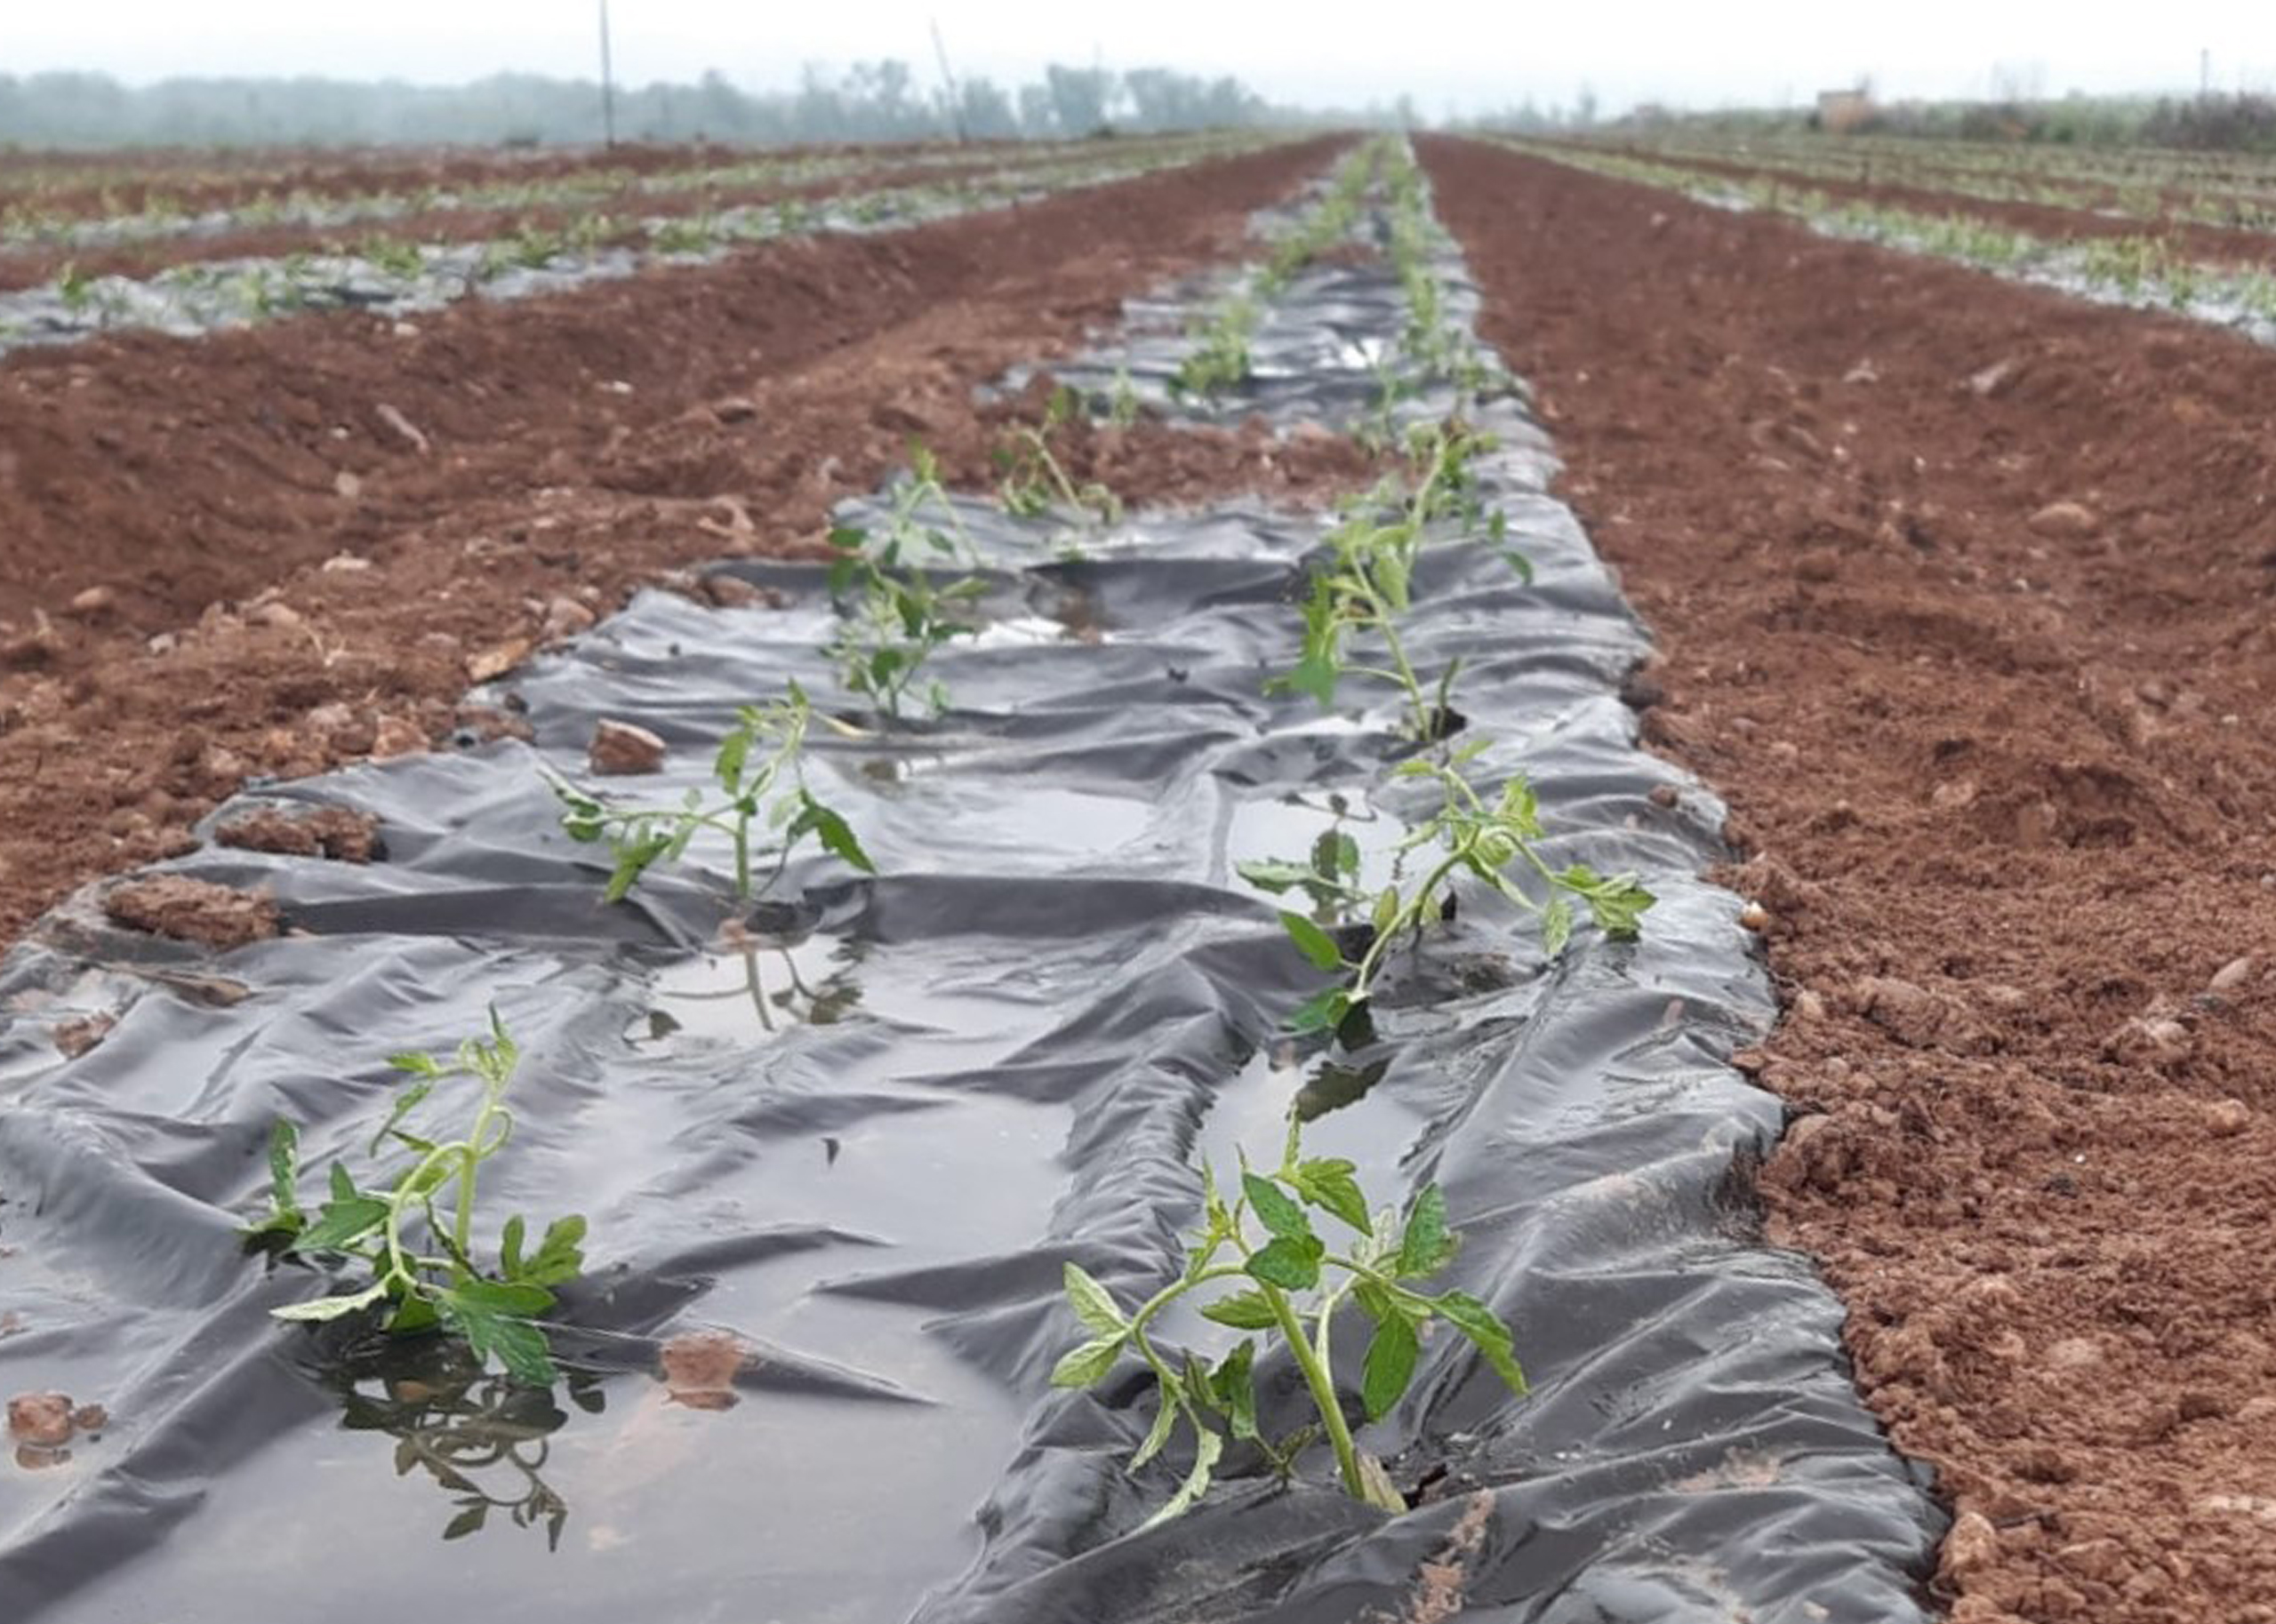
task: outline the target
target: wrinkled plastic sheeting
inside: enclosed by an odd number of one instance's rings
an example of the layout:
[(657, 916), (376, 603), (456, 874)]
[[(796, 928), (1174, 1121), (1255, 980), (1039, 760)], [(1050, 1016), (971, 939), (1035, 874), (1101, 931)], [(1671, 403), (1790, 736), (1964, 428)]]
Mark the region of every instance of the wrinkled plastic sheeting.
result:
[[(1377, 878), (1418, 802), (1385, 768), (1407, 751), (1383, 693), (1354, 684), (1337, 716), (1262, 688), (1296, 655), (1295, 600), (1320, 522), (1241, 504), (1086, 534), (962, 505), (989, 571), (989, 633), (935, 657), (954, 708), (882, 738), (816, 733), (808, 773), (860, 832), (884, 877), (801, 860), (753, 919), (773, 948), (722, 948), (723, 845), (604, 908), (596, 853), (564, 837), (540, 767), (572, 773), (598, 718), (638, 721), (671, 745), (666, 773), (625, 786), (662, 803), (701, 782), (732, 707), (799, 680), (825, 708), (854, 708), (819, 651), (834, 624), (817, 567), (745, 561), (722, 569), (781, 592), (788, 608), (717, 610), (653, 593), (511, 684), (537, 742), (365, 766), (267, 792), (276, 804), (343, 804), (380, 818), (387, 860), (366, 868), (205, 848), (177, 871), (274, 892), (298, 935), (215, 956), (116, 932), (83, 897), (1, 966), (0, 1178), (16, 1336), (0, 1340), (0, 1379), (108, 1402), (115, 1430), (53, 1471), (0, 1480), (0, 1612), (26, 1620), (284, 1616), (312, 1594), (341, 1624), (420, 1613), (487, 1617), (984, 1620), (1358, 1620), (1884, 1621), (1906, 1619), (1939, 1526), (1919, 1484), (1883, 1443), (1846, 1379), (1835, 1303), (1799, 1261), (1757, 1243), (1739, 1175), (1779, 1132), (1778, 1106), (1728, 1066), (1775, 1007), (1730, 896), (1692, 877), (1718, 854), (1714, 799), (1639, 748), (1616, 685), (1647, 645), (1574, 518), (1546, 497), (1541, 436), (1504, 400), (1483, 486), (1535, 572), (1528, 587), (1492, 545), (1449, 540), (1424, 555), (1408, 638), (1422, 669), (1455, 659), (1480, 782), (1522, 772), (1543, 798), (1550, 860), (1639, 870), (1661, 900), (1638, 944), (1582, 934), (1553, 964), (1514, 908), (1465, 891), (1461, 916), (1383, 988), (1374, 1044), (1349, 1056), (1298, 1052), (1274, 1028), (1318, 981), (1234, 864), (1301, 854), (1342, 815)], [(313, 1166), (371, 1132), (389, 1050), (448, 1047), (496, 1005), (530, 1052), (516, 1140), (484, 1192), (494, 1212), (588, 1212), (594, 1272), (569, 1300), (559, 1351), (591, 1373), (581, 1413), (534, 1421), (568, 1524), (559, 1552), (518, 1526), (428, 1548), (454, 1506), (341, 1413), (347, 1378), (393, 1368), (352, 1338), (276, 1329), (265, 1310), (317, 1288), (241, 1258), (233, 1226), (257, 1205), (270, 1121), (293, 1116)], [(1307, 1148), (1352, 1158), (1378, 1201), (1440, 1181), (1467, 1243), (1447, 1277), (1507, 1317), (1535, 1386), (1519, 1400), (1447, 1337), (1431, 1340), (1407, 1398), (1360, 1441), (1436, 1502), (1393, 1518), (1230, 1452), (1209, 1501), (1170, 1525), (1134, 1532), (1182, 1470), (1175, 1454), (1132, 1477), (1121, 1463), (1150, 1420), (1150, 1386), (1126, 1367), (1093, 1393), (1053, 1390), (1048, 1371), (1078, 1333), (1058, 1293), (1070, 1259), (1129, 1300), (1173, 1278), (1198, 1212), (1198, 1163), (1272, 1151), (1297, 1093), (1320, 1107)], [(674, 1406), (645, 1376), (663, 1337), (709, 1324), (756, 1342), (726, 1414)], [(1268, 1429), (1302, 1420), (1302, 1386), (1286, 1359), (1263, 1359), (1259, 1403)], [(50, 1042), (60, 1021), (98, 1012), (119, 1019), (101, 1045), (66, 1063)], [(1190, 1314), (1165, 1329), (1206, 1353), (1229, 1335)]]
[[(1250, 371), (1244, 381), (1212, 397), (1180, 391), (1174, 383), (1182, 367), (1205, 346), (1207, 316), (1249, 287), (1246, 276), (1221, 271), (1198, 274), (1164, 292), (1126, 300), (1111, 344), (1050, 364), (1050, 377), (1102, 405), (1124, 396), (1174, 420), (1223, 424), (1258, 416), (1283, 430), (1301, 424), (1374, 425), (1395, 432), (1469, 411), (1471, 401), (1450, 380), (1420, 370), (1404, 347), (1408, 308), (1403, 287), (1376, 262), (1317, 265), (1297, 272), (1279, 296), (1261, 303), (1246, 340)], [(1472, 333), (1483, 298), (1453, 243), (1442, 239), (1427, 252), (1446, 329)], [(1508, 409), (1496, 418), (1499, 430), (1545, 454), (1548, 441), (1522, 411), (1530, 391), (1480, 348)], [(1316, 206), (1332, 188), (1324, 179), (1294, 205), (1259, 212), (1257, 223), (1266, 232), (1294, 229), (1306, 206)], [(1378, 209), (1362, 212), (1345, 245), (1385, 252), (1391, 237), (1386, 216)], [(1011, 385), (1024, 385), (1033, 370), (1012, 373)], [(1388, 411), (1382, 404), (1386, 384), (1397, 386)], [(1555, 463), (1544, 454), (1539, 460), (1545, 474)]]

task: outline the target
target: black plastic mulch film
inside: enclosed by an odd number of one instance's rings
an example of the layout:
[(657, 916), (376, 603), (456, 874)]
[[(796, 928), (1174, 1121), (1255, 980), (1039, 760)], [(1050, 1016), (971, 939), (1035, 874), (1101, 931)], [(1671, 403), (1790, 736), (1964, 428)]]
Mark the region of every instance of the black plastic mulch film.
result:
[[(1141, 1620), (1756, 1620), (1776, 1624), (1913, 1620), (1942, 1516), (1858, 1403), (1838, 1348), (1839, 1307), (1801, 1260), (1759, 1243), (1743, 1174), (1780, 1131), (1780, 1108), (1727, 1063), (1775, 1014), (1735, 899), (1695, 877), (1719, 855), (1716, 800), (1639, 748), (1618, 686), (1647, 643), (1570, 513), (1546, 495), (1547, 444), (1513, 393), (1482, 405), (1484, 489), (1535, 572), (1527, 586), (1487, 544), (1449, 540), (1425, 553), (1409, 638), (1421, 669), (1465, 658), (1458, 693), (1481, 783), (1523, 772), (1543, 797), (1552, 860), (1638, 871), (1661, 900), (1633, 945), (1583, 931), (1552, 964), (1516, 909), (1479, 896), (1382, 995), (1372, 1047), (1331, 1057), (1276, 1037), (1277, 1022), (1318, 983), (1235, 862), (1299, 855), (1341, 817), (1378, 874), (1409, 812), (1384, 768), (1403, 750), (1383, 692), (1354, 683), (1338, 716), (1261, 686), (1294, 656), (1297, 588), (1323, 521), (1245, 502), (1134, 516), (1073, 552), (977, 501), (961, 514), (993, 570), (987, 633), (935, 656), (953, 708), (888, 741), (820, 736), (808, 771), (861, 833), (883, 877), (797, 862), (744, 943), (722, 942), (723, 847), (603, 908), (594, 852), (565, 840), (540, 765), (574, 772), (597, 719), (637, 721), (670, 742), (664, 798), (701, 780), (735, 706), (800, 683), (831, 708), (829, 596), (811, 567), (721, 565), (787, 594), (789, 607), (718, 610), (656, 593), (510, 680), (538, 740), (361, 767), (247, 796), (376, 813), (385, 860), (362, 867), (205, 847), (173, 870), (276, 895), (293, 934), (220, 955), (112, 930), (83, 895), (0, 965), (0, 1383), (105, 1404), (108, 1425), (48, 1468), (0, 1471), (0, 1617), (13, 1621), (475, 1619), (1105, 1624)], [(1407, 1397), (1360, 1438), (1423, 1503), (1394, 1517), (1342, 1497), (1319, 1457), (1288, 1488), (1237, 1447), (1199, 1508), (1141, 1533), (1184, 1463), (1125, 1471), (1153, 1402), (1134, 1363), (1089, 1393), (1051, 1388), (1051, 1365), (1080, 1335), (1059, 1290), (1071, 1258), (1129, 1301), (1172, 1278), (1198, 1210), (1198, 1164), (1272, 1154), (1294, 1092), (1350, 1103), (1311, 1122), (1307, 1153), (1350, 1156), (1378, 1201), (1437, 1180), (1467, 1241), (1447, 1277), (1510, 1322), (1534, 1390), (1516, 1399), (1457, 1337), (1432, 1336)], [(451, 1047), (495, 1005), (526, 1051), (515, 1140), (484, 1185), (492, 1211), (589, 1216), (590, 1276), (566, 1295), (557, 1350), (579, 1373), (549, 1395), (472, 1374), (448, 1348), (278, 1325), (268, 1313), (321, 1286), (245, 1256), (236, 1228), (259, 1204), (271, 1123), (292, 1116), (313, 1165), (370, 1135), (395, 1051)], [(1397, 280), (1373, 263), (1302, 271), (1263, 315), (1247, 399), (1282, 420), (1356, 421), (1405, 317)], [(1186, 341), (1144, 332), (1212, 295), (1205, 285), (1134, 316), (1116, 351), (1061, 375), (1158, 397)], [(728, 1409), (676, 1404), (653, 1375), (664, 1339), (709, 1327), (749, 1343)], [(1259, 1365), (1267, 1430), (1302, 1419), (1302, 1386), (1284, 1359)], [(118, 1024), (78, 1060), (58, 1053), (59, 1026), (99, 1012)], [(1450, 244), (1439, 255), (1448, 310), (1467, 326), (1477, 302)], [(1235, 1334), (1191, 1317), (1171, 1329), (1206, 1353)]]

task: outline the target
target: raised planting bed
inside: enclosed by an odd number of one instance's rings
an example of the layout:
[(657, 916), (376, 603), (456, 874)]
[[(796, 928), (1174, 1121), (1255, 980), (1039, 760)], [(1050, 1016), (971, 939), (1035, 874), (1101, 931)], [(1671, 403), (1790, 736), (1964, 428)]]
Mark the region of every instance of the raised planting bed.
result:
[[(1262, 291), (1259, 352), (1319, 355), (1314, 429), (1374, 434), (1393, 471), (1332, 519), (1245, 502), (1124, 514), (1038, 475), (1002, 502), (947, 497), (928, 463), (840, 516), (830, 560), (721, 564), (723, 609), (656, 593), (479, 695), (533, 736), (267, 789), (217, 813), (214, 843), (154, 874), (84, 893), (0, 965), (0, 1169), (20, 1333), (0, 1342), (5, 1380), (107, 1412), (5, 1485), (0, 1600), (28, 1620), (285, 1611), (321, 1588), (333, 1614), (973, 1620), (1908, 1620), (1942, 1517), (1850, 1390), (1833, 1301), (1803, 1263), (1755, 1238), (1744, 1174), (1778, 1135), (1781, 1108), (1730, 1063), (1767, 1028), (1774, 1004), (1740, 900), (1696, 876), (1721, 853), (1716, 799), (1641, 748), (1622, 688), (1649, 644), (1550, 480), (1547, 441), (1460, 316), (1475, 300), (1403, 147), (1378, 148), (1335, 217), (1385, 256), (1309, 255)], [(1294, 415), (1293, 394), (1247, 366), (1213, 390)], [(1302, 236), (1318, 198), (1272, 225)]]

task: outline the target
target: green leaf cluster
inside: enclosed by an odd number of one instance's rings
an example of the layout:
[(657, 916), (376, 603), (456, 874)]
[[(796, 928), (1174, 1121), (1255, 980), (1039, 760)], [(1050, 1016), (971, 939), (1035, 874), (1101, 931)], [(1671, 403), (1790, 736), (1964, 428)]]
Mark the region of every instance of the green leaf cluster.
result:
[[(1051, 393), (1040, 426), (1019, 425), (992, 455), (1000, 476), (999, 496), (1007, 512), (1022, 518), (1043, 519), (1070, 513), (1081, 530), (1110, 527), (1120, 522), (1124, 509), (1119, 497), (1102, 482), (1074, 482), (1051, 444), (1084, 409), (1081, 396), (1063, 387)], [(1117, 381), (1126, 388), (1126, 375)]]
[[(1404, 1213), (1373, 1212), (1349, 1159), (1303, 1156), (1300, 1125), (1292, 1122), (1279, 1166), (1266, 1174), (1243, 1165), (1238, 1192), (1229, 1199), (1204, 1170), (1204, 1228), (1190, 1241), (1181, 1277), (1126, 1314), (1106, 1287), (1071, 1261), (1064, 1267), (1064, 1294), (1088, 1338), (1061, 1357), (1051, 1377), (1058, 1387), (1089, 1388), (1104, 1380), (1126, 1356), (1137, 1357), (1156, 1378), (1156, 1419), (1129, 1463), (1134, 1471), (1159, 1455), (1182, 1424), (1194, 1444), (1193, 1460), (1180, 1486), (1150, 1521), (1156, 1524), (1179, 1515), (1204, 1494), (1230, 1441), (1254, 1443), (1284, 1475), (1313, 1436), (1327, 1437), (1346, 1492), (1392, 1512), (1406, 1509), (1379, 1465), (1358, 1449), (1331, 1364), (1331, 1327), (1342, 1308), (1354, 1307), (1373, 1327), (1358, 1379), (1359, 1408), (1369, 1421), (1388, 1414), (1410, 1387), (1426, 1333), (1439, 1321), (1469, 1340), (1515, 1393), (1527, 1390), (1510, 1331), (1485, 1303), (1461, 1292), (1421, 1289), (1452, 1261), (1460, 1245), (1436, 1186), (1421, 1190)], [(1278, 1343), (1301, 1371), (1318, 1420), (1288, 1438), (1267, 1439), (1258, 1428), (1254, 1369), (1262, 1349)], [(1221, 1283), (1236, 1288), (1199, 1303), (1202, 1317), (1248, 1335), (1214, 1364), (1162, 1348), (1149, 1328), (1170, 1303)], [(1322, 1235), (1318, 1220), (1332, 1220), (1339, 1237)]]
[[(936, 460), (921, 445), (912, 447), (912, 475), (900, 484), (886, 522), (875, 531), (841, 524), (828, 538), (834, 553), (828, 584), (842, 618), (828, 651), (848, 690), (866, 698), (880, 715), (898, 720), (913, 695), (935, 715), (947, 708), (949, 692), (936, 678), (920, 682), (925, 665), (940, 647), (979, 630), (966, 611), (987, 589), (985, 581), (969, 573), (937, 580), (934, 572), (945, 564), (960, 570), (976, 565), (974, 549), (942, 484)], [(926, 522), (920, 516), (929, 504), (947, 516), (947, 527)]]
[[(362, 1267), (365, 1284), (272, 1311), (281, 1321), (319, 1323), (379, 1309), (389, 1330), (408, 1333), (441, 1329), (462, 1338), (477, 1360), (531, 1386), (550, 1386), (557, 1375), (540, 1319), (555, 1303), (555, 1289), (580, 1277), (587, 1220), (573, 1214), (549, 1222), (533, 1248), (525, 1219), (517, 1213), (503, 1221), (494, 1262), (485, 1266), (476, 1255), (479, 1168), (504, 1149), (515, 1122), (505, 1099), (520, 1062), (519, 1049), (493, 1010), (489, 1034), (467, 1040), (449, 1060), (416, 1052), (393, 1056), (391, 1065), (405, 1077), (365, 1155), (380, 1167), (362, 1184), (343, 1159), (333, 1161), (313, 1210), (302, 1201), (298, 1130), (285, 1118), (276, 1122), (269, 1144), (270, 1210), (244, 1230), (249, 1241), (326, 1271)], [(445, 1099), (469, 1113), (455, 1136), (443, 1120)]]
[[(621, 901), (656, 864), (680, 861), (693, 839), (707, 829), (727, 836), (734, 852), (734, 898), (746, 902), (772, 887), (800, 843), (808, 838), (861, 873), (874, 873), (876, 868), (845, 818), (815, 797), (804, 779), (802, 754), (813, 714), (806, 693), (794, 682), (785, 700), (739, 708), (736, 725), (723, 738), (714, 762), (715, 800), (693, 788), (677, 806), (617, 806), (561, 778), (549, 780), (562, 808), (563, 828), (578, 843), (607, 844), (614, 863), (604, 894), (609, 902)], [(756, 864), (772, 859), (769, 870), (760, 876)]]

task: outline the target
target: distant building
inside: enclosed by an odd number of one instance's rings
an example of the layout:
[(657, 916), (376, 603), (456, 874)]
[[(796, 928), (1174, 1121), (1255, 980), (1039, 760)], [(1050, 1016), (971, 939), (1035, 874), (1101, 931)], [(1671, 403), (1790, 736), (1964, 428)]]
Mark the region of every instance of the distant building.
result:
[(1816, 124), (1821, 130), (1831, 133), (1847, 133), (1864, 128), (1874, 121), (1877, 110), (1869, 90), (1863, 87), (1821, 91), (1816, 98)]

